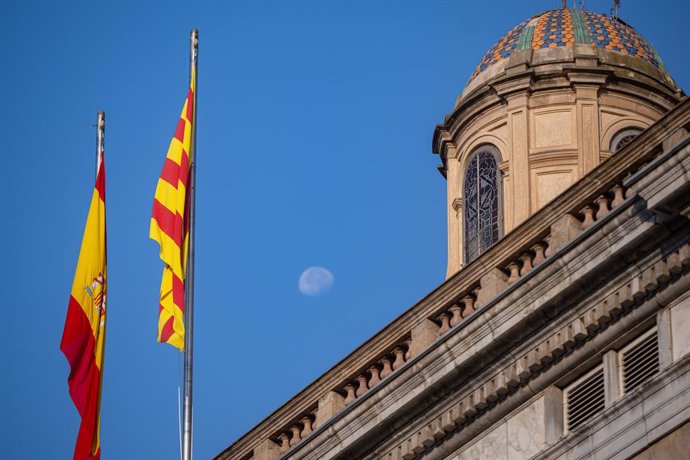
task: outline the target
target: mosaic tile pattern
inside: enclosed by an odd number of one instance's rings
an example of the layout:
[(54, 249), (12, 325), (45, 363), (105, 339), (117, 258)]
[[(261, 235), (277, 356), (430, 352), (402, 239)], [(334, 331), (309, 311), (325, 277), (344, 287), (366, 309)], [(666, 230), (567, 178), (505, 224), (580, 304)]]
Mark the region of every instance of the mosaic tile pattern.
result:
[(615, 51), (625, 55), (637, 57), (645, 60), (658, 68), (662, 68), (660, 60), (656, 52), (646, 40), (642, 37), (632, 28), (619, 21), (598, 14), (587, 12), (583, 12), (588, 29), (592, 40), (598, 46), (605, 49)]
[(593, 43), (602, 48), (623, 54), (640, 58), (663, 70), (663, 65), (658, 55), (651, 45), (632, 28), (622, 22), (603, 15), (582, 10), (558, 9), (545, 12), (521, 23), (512, 29), (488, 51), (474, 71), (470, 80), (491, 66), (504, 60), (517, 50), (531, 48), (535, 49), (552, 48), (563, 46), (572, 46), (577, 43), (588, 44)]
[(512, 29), (498, 42), (487, 52), (475, 71), (472, 76), (473, 77), (483, 71), (490, 66), (505, 59), (510, 56), (517, 47), (520, 37), (526, 25), (529, 21), (524, 21)]
[(532, 41), (532, 49), (553, 48), (560, 46), (573, 46), (574, 40), (573, 22), (570, 10), (565, 9), (561, 9), (546, 13), (540, 16), (535, 29)]

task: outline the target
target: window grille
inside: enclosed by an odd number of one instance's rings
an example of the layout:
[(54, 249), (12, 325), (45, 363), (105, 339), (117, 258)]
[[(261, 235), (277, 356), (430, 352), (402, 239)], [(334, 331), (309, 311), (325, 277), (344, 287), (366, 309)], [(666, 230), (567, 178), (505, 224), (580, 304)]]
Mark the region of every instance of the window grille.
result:
[(493, 152), (493, 148), (487, 146), (482, 148), (470, 158), (464, 179), (464, 235), (465, 263), (469, 263), (482, 253), (497, 241), (500, 235), (500, 209), (499, 205), (500, 193), (499, 173), (497, 165), (497, 158)]
[(620, 150), (626, 146), (639, 135), (642, 130), (638, 128), (628, 128), (618, 132), (613, 138), (611, 142), (610, 150), (615, 153)]
[(599, 366), (576, 381), (564, 390), (564, 401), (565, 406), (564, 415), (564, 424), (567, 432), (574, 430), (597, 415), (604, 410), (605, 406), (604, 371), (603, 366)]
[(619, 365), (621, 388), (621, 395), (629, 393), (639, 387), (660, 371), (658, 340), (655, 327), (640, 336), (621, 350), (619, 353)]

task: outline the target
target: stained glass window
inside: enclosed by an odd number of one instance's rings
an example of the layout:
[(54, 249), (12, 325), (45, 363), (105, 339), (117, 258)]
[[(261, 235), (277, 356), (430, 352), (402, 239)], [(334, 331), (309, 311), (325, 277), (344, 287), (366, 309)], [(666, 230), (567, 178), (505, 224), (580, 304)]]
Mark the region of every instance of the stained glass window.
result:
[(497, 241), (500, 235), (501, 228), (499, 203), (500, 188), (498, 170), (496, 157), (490, 148), (483, 148), (471, 157), (466, 170), (464, 184), (464, 229), (465, 263), (472, 261)]

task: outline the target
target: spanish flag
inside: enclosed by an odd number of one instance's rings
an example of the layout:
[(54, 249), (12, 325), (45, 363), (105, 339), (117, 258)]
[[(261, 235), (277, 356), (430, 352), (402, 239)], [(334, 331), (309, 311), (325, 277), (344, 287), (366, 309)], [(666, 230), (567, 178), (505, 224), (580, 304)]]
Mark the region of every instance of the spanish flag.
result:
[(150, 238), (158, 242), (160, 246), (160, 257), (164, 264), (160, 294), (158, 330), (158, 341), (171, 344), (182, 351), (184, 347), (185, 327), (184, 323), (185, 301), (185, 288), (184, 284), (189, 243), (189, 196), (187, 192), (192, 162), (193, 129), (196, 81), (195, 72), (192, 71), (189, 91), (173, 138), (170, 144), (164, 166), (156, 188), (150, 227)]
[(81, 417), (81, 423), (74, 453), (74, 460), (100, 459), (100, 413), (104, 350), (106, 331), (106, 298), (107, 288), (106, 253), (105, 174), (103, 151), (99, 153), (97, 177), (92, 197), (68, 307), (67, 316), (60, 347), (69, 362), (71, 370), (68, 380), (70, 395)]

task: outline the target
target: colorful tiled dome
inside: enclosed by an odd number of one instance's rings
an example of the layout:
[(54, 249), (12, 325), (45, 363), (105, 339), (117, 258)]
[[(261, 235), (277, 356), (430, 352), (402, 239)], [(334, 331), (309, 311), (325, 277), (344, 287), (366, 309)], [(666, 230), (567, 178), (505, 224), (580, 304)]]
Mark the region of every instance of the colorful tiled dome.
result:
[(511, 30), (487, 52), (471, 76), (471, 80), (489, 67), (506, 59), (517, 50), (552, 48), (582, 44), (594, 44), (600, 48), (639, 58), (665, 72), (661, 59), (652, 46), (630, 26), (617, 19), (579, 9), (558, 9), (541, 13), (519, 24)]

